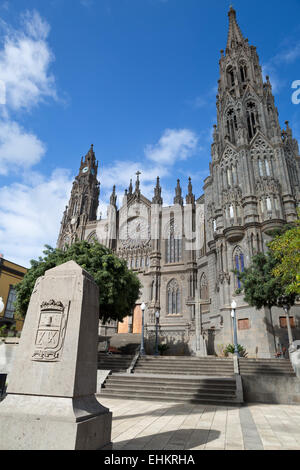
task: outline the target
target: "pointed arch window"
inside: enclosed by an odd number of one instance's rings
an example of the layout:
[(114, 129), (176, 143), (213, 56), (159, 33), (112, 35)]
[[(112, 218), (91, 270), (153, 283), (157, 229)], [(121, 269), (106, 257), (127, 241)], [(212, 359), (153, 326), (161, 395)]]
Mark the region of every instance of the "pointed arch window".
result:
[(229, 138), (230, 142), (234, 144), (236, 143), (236, 132), (238, 128), (237, 123), (237, 119), (235, 114), (233, 108), (230, 108), (227, 113), (226, 116), (227, 133)]
[(180, 314), (181, 312), (181, 294), (179, 286), (176, 280), (174, 279), (173, 279), (168, 283), (167, 288), (167, 313), (170, 315)]
[(233, 87), (235, 85), (234, 72), (232, 65), (231, 67), (230, 65), (227, 69), (227, 79), (228, 85), (229, 87)]
[(237, 272), (236, 279), (236, 284), (239, 289), (241, 288), (241, 284), (239, 276), (238, 272), (239, 273), (243, 273), (245, 269), (244, 260), (244, 255), (240, 247), (237, 247), (234, 252), (234, 267)]
[(246, 81), (248, 77), (247, 66), (245, 62), (241, 62), (240, 67), (240, 69), (241, 81), (244, 82)]
[(170, 225), (169, 237), (166, 241), (166, 262), (169, 263), (173, 263), (180, 262), (182, 258), (182, 240), (179, 238), (175, 238), (174, 224), (174, 220), (171, 220)]
[(246, 113), (247, 115), (247, 122), (249, 139), (251, 140), (255, 135), (257, 131), (259, 125), (258, 112), (255, 103), (251, 101), (247, 103)]
[(208, 284), (207, 278), (205, 274), (202, 274), (200, 281), (200, 298), (203, 300), (207, 300), (209, 299), (209, 295)]

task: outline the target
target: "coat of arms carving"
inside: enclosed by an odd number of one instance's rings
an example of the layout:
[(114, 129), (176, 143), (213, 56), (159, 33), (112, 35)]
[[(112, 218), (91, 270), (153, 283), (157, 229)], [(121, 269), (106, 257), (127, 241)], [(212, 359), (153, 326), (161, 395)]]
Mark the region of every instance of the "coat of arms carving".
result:
[(68, 314), (68, 310), (63, 303), (52, 299), (47, 302), (43, 302), (40, 307), (40, 315), (35, 340), (35, 348), (32, 356), (32, 360), (37, 361), (52, 362), (56, 362), (60, 360), (64, 343)]

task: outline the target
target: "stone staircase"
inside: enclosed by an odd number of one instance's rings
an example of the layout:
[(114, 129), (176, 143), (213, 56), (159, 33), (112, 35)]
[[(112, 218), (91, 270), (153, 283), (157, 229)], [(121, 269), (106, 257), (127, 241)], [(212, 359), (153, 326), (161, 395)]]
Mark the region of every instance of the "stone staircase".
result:
[(137, 361), (133, 374), (113, 374), (108, 376), (101, 391), (101, 396), (131, 399), (167, 401), (198, 403), (204, 403), (233, 405), (241, 402), (237, 397), (236, 384), (232, 359), (200, 358), (177, 356), (142, 356)]
[(98, 353), (98, 370), (110, 370), (113, 372), (126, 372), (130, 365), (132, 361), (134, 356), (132, 355), (128, 355), (114, 354), (108, 355), (105, 353)]
[(212, 357), (199, 358), (184, 356), (140, 356), (135, 366), (134, 371), (135, 374), (140, 374), (183, 375), (209, 376), (222, 377), (233, 377), (234, 375), (233, 359), (227, 359)]
[(295, 373), (290, 360), (284, 359), (255, 359), (239, 358), (240, 375), (269, 375), (284, 375), (289, 376), (296, 377)]
[(99, 396), (103, 397), (144, 400), (150, 400), (174, 402), (206, 403), (229, 406), (239, 403), (236, 393), (236, 382), (235, 378), (229, 378), (191, 377), (158, 375), (130, 374), (114, 374), (107, 377), (107, 378)]

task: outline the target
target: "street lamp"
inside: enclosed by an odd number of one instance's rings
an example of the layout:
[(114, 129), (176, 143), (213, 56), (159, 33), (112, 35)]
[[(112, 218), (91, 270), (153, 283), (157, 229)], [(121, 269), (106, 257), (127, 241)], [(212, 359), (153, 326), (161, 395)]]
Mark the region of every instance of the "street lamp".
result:
[(156, 332), (155, 349), (155, 354), (153, 355), (157, 356), (159, 355), (158, 348), (158, 330), (160, 314), (159, 311), (156, 311), (155, 315), (156, 319)]
[(237, 332), (236, 312), (236, 310), (237, 304), (235, 300), (233, 300), (231, 304), (231, 306), (232, 310), (231, 315), (233, 319), (234, 333), (234, 354), (238, 357), (240, 357), (238, 349)]
[(289, 347), (292, 345), (293, 341), (292, 329), (291, 328), (289, 315), (290, 305), (289, 299), (285, 296), (281, 296), (278, 300), (278, 305), (282, 307), (284, 309), (286, 317), (287, 328), (288, 334)]
[(146, 306), (144, 302), (141, 304), (142, 316), (142, 333), (141, 340), (140, 355), (144, 356), (145, 355), (144, 342), (144, 313)]

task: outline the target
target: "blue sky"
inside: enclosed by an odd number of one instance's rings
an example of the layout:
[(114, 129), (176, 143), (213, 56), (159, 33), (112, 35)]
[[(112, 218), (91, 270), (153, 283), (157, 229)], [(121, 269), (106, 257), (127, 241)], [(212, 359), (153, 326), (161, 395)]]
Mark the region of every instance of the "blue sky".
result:
[[(0, 0), (0, 77), (6, 88), (5, 103), (0, 105), (0, 252), (8, 259), (29, 267), (29, 260), (41, 255), (45, 243), (55, 246), (63, 210), (68, 201), (72, 181), (77, 173), (81, 158), (93, 143), (100, 166), (101, 195), (99, 212), (104, 216), (112, 187), (116, 182), (119, 200), (137, 170), (141, 171), (142, 190), (147, 197), (152, 198), (156, 176), (161, 176), (164, 203), (171, 204), (177, 177), (181, 180), (184, 197), (187, 190), (188, 177), (191, 176), (197, 198), (202, 194), (203, 181), (208, 174), (212, 128), (216, 120), (215, 98), (219, 73), (218, 64), (221, 49), (226, 48), (229, 2), (225, 0), (98, 0)], [(300, 105), (292, 104), (292, 82), (300, 79), (300, 0), (277, 1), (237, 0), (233, 4), (244, 36), (257, 47), (264, 73), (270, 75), (282, 127), (288, 119), (296, 137), (300, 137)]]

